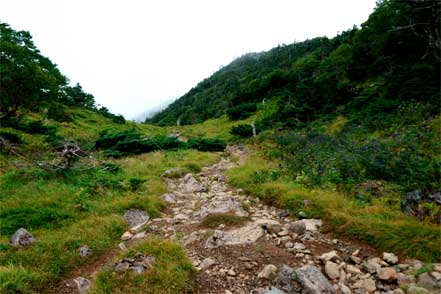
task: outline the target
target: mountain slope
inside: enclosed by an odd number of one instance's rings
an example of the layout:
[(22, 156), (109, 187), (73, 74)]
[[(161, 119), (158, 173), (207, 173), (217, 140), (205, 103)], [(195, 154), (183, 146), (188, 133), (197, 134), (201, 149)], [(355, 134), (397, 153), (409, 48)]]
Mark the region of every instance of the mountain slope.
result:
[(244, 103), (258, 103), (266, 99), (276, 100), (278, 105), (278, 114), (273, 120), (289, 124), (312, 120), (324, 114), (347, 114), (359, 120), (376, 118), (379, 113), (392, 111), (405, 101), (419, 101), (431, 104), (431, 111), (435, 111), (439, 105), (440, 81), (439, 55), (440, 45), (440, 7), (430, 1), (382, 1), (360, 29), (353, 28), (332, 39), (318, 38), (275, 48), (267, 52), (247, 54), (236, 60), (196, 86), (166, 109), (145, 122), (163, 125), (175, 125), (179, 118), (181, 124), (191, 124), (222, 115)]

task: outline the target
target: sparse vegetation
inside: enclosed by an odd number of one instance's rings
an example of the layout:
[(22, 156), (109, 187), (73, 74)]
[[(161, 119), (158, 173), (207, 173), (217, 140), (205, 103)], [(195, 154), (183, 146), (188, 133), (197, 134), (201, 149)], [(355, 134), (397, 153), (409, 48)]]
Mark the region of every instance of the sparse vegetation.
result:
[(249, 220), (247, 217), (243, 217), (237, 216), (233, 214), (226, 213), (224, 214), (212, 214), (206, 217), (201, 223), (201, 227), (214, 229), (223, 224), (224, 225), (228, 227), (232, 227), (239, 226), (243, 224)]

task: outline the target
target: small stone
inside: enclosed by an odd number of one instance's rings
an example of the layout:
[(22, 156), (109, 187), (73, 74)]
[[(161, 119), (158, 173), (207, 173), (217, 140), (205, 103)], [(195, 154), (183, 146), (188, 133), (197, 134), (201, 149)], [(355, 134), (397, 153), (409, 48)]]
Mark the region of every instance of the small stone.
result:
[(302, 222), (299, 221), (291, 223), (290, 228), (291, 231), (299, 235), (300, 235), (304, 234), (306, 230), (306, 225)]
[(388, 282), (392, 282), (396, 280), (397, 280), (397, 272), (391, 267), (384, 267), (386, 268), (381, 268), (377, 269), (377, 274), (379, 279)]
[(426, 272), (426, 273), (421, 274), (418, 278), (418, 285), (424, 288), (429, 289), (436, 289), (441, 288), (441, 283), (438, 282)]
[(177, 199), (175, 194), (171, 193), (167, 193), (162, 195), (161, 194), (161, 199), (170, 204), (172, 204), (176, 203)]
[(412, 284), (415, 284), (416, 282), (416, 280), (414, 276), (413, 275), (409, 275), (402, 273), (398, 273), (397, 275), (398, 285), (401, 287), (407, 287)]
[(291, 213), (287, 210), (283, 210), (279, 212), (278, 211), (277, 216), (280, 218), (285, 218), (289, 216), (290, 214)]
[(205, 258), (199, 265), (200, 270), (204, 270), (209, 268), (213, 265), (216, 264), (216, 261), (213, 259), (209, 257), (207, 258)]
[(78, 277), (73, 280), (77, 286), (78, 290), (80, 294), (85, 294), (87, 293), (89, 288), (91, 284), (91, 282), (87, 279), (83, 277)]
[(374, 259), (369, 259), (368, 261), (363, 263), (363, 266), (364, 270), (372, 274), (375, 273), (376, 273), (377, 269), (381, 268), (381, 266), (378, 262), (377, 264), (377, 259), (373, 258)]
[(298, 214), (298, 219), (303, 220), (301, 219), (306, 219), (307, 218), (307, 214), (303, 211), (300, 211)]
[(86, 245), (83, 246), (82, 245), (79, 249), (79, 252), (80, 256), (84, 257), (88, 256), (91, 252), (90, 248)]
[(436, 279), (434, 280), (441, 281), (441, 273), (434, 271), (429, 274), (434, 278)]
[(407, 290), (407, 294), (430, 294), (429, 290), (425, 289), (424, 288), (413, 285), (411, 285)]
[(290, 233), (286, 230), (283, 230), (279, 232), (276, 234), (280, 237), (283, 237), (288, 235)]
[(121, 242), (121, 243), (118, 244), (118, 247), (121, 249), (119, 250), (126, 251), (127, 251), (127, 248), (125, 244)]
[(303, 243), (299, 243), (297, 242), (295, 243), (294, 244), (293, 249), (296, 250), (305, 250), (306, 248), (306, 247)]
[(398, 288), (399, 289), (395, 289), (393, 293), (394, 294), (405, 294), (405, 293), (402, 289)]
[(133, 236), (132, 239), (135, 240), (143, 239), (147, 236), (146, 231), (145, 231), (138, 233)]
[(258, 279), (262, 279), (271, 280), (275, 275), (277, 271), (277, 267), (275, 265), (269, 264), (264, 267), (264, 269), (257, 275)]
[(350, 288), (343, 284), (339, 284), (339, 288), (342, 294), (350, 294), (353, 292), (350, 289)]
[(336, 251), (334, 250), (323, 254), (318, 258), (324, 261), (324, 262), (329, 261), (334, 261), (338, 259), (338, 256)]
[(286, 242), (288, 243), (285, 243), (285, 248), (290, 249), (288, 248), (293, 248), (294, 247), (294, 243), (290, 242)]
[(236, 274), (234, 270), (232, 269), (231, 269), (227, 271), (227, 275), (232, 276), (232, 277), (236, 276)]
[(347, 265), (346, 270), (347, 272), (355, 275), (360, 274), (362, 274), (361, 270), (356, 267), (352, 265)]
[(398, 262), (398, 258), (395, 254), (391, 253), (384, 252), (383, 255), (383, 260), (392, 265), (397, 264)]
[(339, 275), (338, 265), (335, 263), (331, 261), (327, 261), (325, 265), (325, 272), (330, 279), (333, 280), (339, 278), (340, 274)]
[(351, 261), (355, 263), (356, 264), (360, 264), (362, 260), (362, 259), (356, 256), (352, 255), (353, 256), (350, 256)]
[(146, 269), (142, 266), (134, 266), (130, 268), (135, 274), (142, 274), (145, 270)]
[(133, 234), (128, 231), (127, 231), (121, 236), (121, 240), (126, 241), (126, 240), (130, 240), (133, 236)]
[(130, 266), (131, 265), (127, 262), (119, 262), (115, 265), (114, 270), (117, 272), (124, 272), (128, 270)]
[(231, 291), (227, 290), (225, 290), (225, 294), (233, 294)]
[(371, 293), (375, 292), (377, 288), (376, 287), (375, 281), (371, 278), (366, 279), (358, 280), (353, 286), (353, 288), (360, 289), (364, 289), (368, 292)]
[(352, 253), (352, 256), (358, 256), (358, 255), (360, 252), (360, 250), (358, 249), (356, 250)]
[(433, 270), (437, 272), (441, 273), (441, 264), (437, 263), (439, 264), (434, 264), (433, 266)]
[(22, 228), (20, 228), (15, 232), (11, 238), (10, 242), (12, 246), (19, 247), (25, 247), (35, 242), (35, 241), (32, 235), (26, 229)]

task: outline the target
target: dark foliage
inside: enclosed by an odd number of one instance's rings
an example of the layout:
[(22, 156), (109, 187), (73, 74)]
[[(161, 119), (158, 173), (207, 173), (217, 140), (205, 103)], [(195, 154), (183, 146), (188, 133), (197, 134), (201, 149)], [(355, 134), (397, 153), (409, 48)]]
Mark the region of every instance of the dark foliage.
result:
[(254, 136), (253, 135), (252, 129), (251, 125), (239, 124), (241, 125), (234, 126), (229, 130), (230, 134), (240, 137), (245, 138)]
[(23, 142), (21, 136), (18, 135), (13, 133), (7, 132), (0, 132), (0, 138), (2, 138), (8, 142), (8, 143), (13, 144), (22, 144)]
[(232, 120), (236, 120), (243, 119), (248, 117), (257, 110), (257, 107), (255, 103), (243, 103), (228, 109), (227, 112), (228, 117)]

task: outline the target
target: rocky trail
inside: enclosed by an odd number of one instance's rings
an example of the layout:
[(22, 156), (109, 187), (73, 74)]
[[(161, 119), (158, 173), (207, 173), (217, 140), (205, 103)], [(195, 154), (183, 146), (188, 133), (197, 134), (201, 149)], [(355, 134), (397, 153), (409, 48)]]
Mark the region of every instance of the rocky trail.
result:
[[(242, 293), (267, 294), (298, 293), (312, 294), (319, 293), (385, 293), (389, 294), (412, 293), (441, 293), (441, 264), (434, 264), (430, 270), (416, 275), (424, 265), (416, 260), (399, 260), (397, 256), (391, 253), (380, 253), (366, 245), (334, 238), (328, 234), (321, 232), (322, 221), (317, 219), (309, 219), (304, 215), (290, 216), (288, 212), (262, 204), (258, 200), (228, 186), (223, 171), (239, 164), (244, 155), (244, 150), (238, 146), (231, 146), (227, 149), (229, 156), (195, 174), (180, 175), (180, 170), (174, 169), (167, 171), (164, 175), (170, 191), (161, 197), (170, 205), (161, 218), (151, 219), (143, 212), (135, 209), (126, 211), (125, 217), (131, 229), (123, 234), (120, 249), (123, 250), (140, 240), (154, 236), (181, 242), (197, 271), (197, 293), (236, 294)], [(65, 289), (71, 290), (58, 293), (87, 293), (87, 289), (93, 281), (93, 273), (105, 264), (112, 267), (116, 271), (133, 271), (137, 274), (144, 274), (155, 262), (154, 257), (138, 254), (132, 258), (127, 258), (116, 262), (109, 256), (96, 268), (83, 272), (81, 276), (90, 277), (92, 281), (79, 277)], [(232, 157), (240, 159), (233, 162)], [(214, 223), (215, 227), (206, 227)]]

